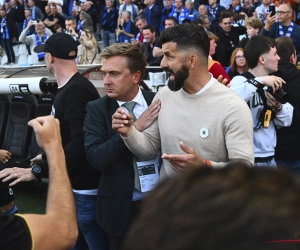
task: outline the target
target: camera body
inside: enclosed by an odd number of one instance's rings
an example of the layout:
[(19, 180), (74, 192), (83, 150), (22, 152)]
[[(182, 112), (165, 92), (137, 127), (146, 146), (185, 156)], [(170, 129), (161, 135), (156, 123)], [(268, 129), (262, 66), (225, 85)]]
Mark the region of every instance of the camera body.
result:
[(289, 100), (290, 95), (281, 88), (275, 91), (275, 93), (273, 93), (273, 91), (271, 87), (268, 87), (267, 92), (269, 92), (276, 100), (282, 104), (284, 104), (288, 102)]
[(66, 29), (65, 32), (65, 34), (71, 35), (72, 34), (72, 30)]

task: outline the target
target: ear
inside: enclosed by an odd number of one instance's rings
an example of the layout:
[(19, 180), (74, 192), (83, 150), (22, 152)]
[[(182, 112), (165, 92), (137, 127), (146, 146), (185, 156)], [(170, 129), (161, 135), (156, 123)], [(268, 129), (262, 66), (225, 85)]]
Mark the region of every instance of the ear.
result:
[(290, 57), (290, 63), (294, 64), (295, 66), (297, 62), (296, 54), (292, 54)]
[(264, 65), (266, 61), (264, 56), (262, 56), (264, 55), (260, 56), (258, 62), (262, 64), (263, 65)]
[(141, 76), (141, 72), (140, 71), (136, 71), (138, 72), (134, 73), (133, 78), (133, 84), (135, 84), (135, 85), (140, 83), (141, 79), (142, 81)]
[(197, 58), (198, 57), (194, 54), (190, 55), (187, 59), (187, 64), (189, 68), (190, 69), (194, 69), (196, 64)]

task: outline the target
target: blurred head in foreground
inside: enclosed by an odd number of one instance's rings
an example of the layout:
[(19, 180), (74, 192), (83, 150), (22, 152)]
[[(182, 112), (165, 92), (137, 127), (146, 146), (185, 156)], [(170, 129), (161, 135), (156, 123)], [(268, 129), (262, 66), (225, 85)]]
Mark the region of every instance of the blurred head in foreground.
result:
[(270, 242), (272, 241), (297, 239), (300, 234), (300, 218), (299, 214), (300, 202), (300, 182), (297, 178), (282, 170), (258, 168), (248, 168), (236, 162), (223, 169), (213, 170), (209, 168), (196, 169), (192, 172), (188, 172), (178, 178), (161, 182), (146, 200), (141, 214), (136, 223), (132, 226), (124, 243), (123, 249), (151, 249), (155, 250), (184, 249), (207, 249), (211, 250), (228, 249), (232, 250), (249, 249), (299, 249), (300, 242)]

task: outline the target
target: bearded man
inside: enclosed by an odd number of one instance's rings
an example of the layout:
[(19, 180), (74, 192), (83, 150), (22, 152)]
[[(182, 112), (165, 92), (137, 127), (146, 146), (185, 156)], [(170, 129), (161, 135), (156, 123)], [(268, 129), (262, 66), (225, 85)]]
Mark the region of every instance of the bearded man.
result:
[(188, 168), (205, 167), (220, 168), (235, 160), (242, 160), (251, 167), (254, 161), (253, 148), (253, 124), (250, 111), (246, 103), (234, 93), (214, 79), (208, 71), (207, 60), (210, 46), (208, 37), (203, 27), (190, 24), (185, 24), (169, 28), (163, 31), (160, 36), (164, 56), (160, 64), (169, 74), (169, 81), (168, 86), (161, 88), (153, 100), (161, 100), (161, 107), (158, 117), (149, 128), (140, 133), (133, 125), (133, 117), (120, 108), (113, 116), (113, 128), (120, 134), (126, 145), (140, 160), (152, 159), (161, 148), (163, 161), (160, 174), (160, 178), (170, 178)]

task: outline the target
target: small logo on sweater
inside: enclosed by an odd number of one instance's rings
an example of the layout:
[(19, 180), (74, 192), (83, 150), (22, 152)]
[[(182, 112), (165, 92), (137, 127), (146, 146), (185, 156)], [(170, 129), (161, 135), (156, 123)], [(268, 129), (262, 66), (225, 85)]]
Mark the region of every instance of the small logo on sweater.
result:
[(204, 139), (205, 138), (207, 138), (209, 134), (209, 130), (206, 128), (201, 128), (199, 133), (200, 137)]

